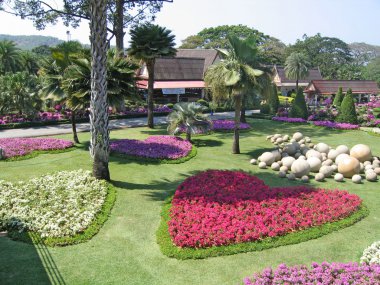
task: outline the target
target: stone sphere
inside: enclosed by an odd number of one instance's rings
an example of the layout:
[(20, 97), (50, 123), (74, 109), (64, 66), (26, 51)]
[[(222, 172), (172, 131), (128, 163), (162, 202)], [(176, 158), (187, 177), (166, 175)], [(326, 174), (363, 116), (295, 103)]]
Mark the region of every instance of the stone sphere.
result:
[(303, 155), (302, 155), (297, 159), (301, 159), (306, 160), (308, 159)]
[(309, 150), (308, 152), (307, 150), (306, 157), (306, 158), (315, 157), (316, 157), (322, 161), (322, 157), (321, 153), (315, 150)]
[(280, 171), (278, 174), (279, 177), (281, 178), (285, 178), (286, 176), (286, 172), (284, 172)]
[(265, 169), (267, 166), (268, 165), (264, 162), (260, 162), (258, 166), (260, 167), (258, 168)]
[(257, 165), (257, 160), (255, 159), (251, 159), (250, 162), (252, 165)]
[(291, 143), (287, 144), (286, 144), (283, 149), (283, 152), (288, 153), (290, 155), (294, 155), (296, 152), (297, 151), (296, 146)]
[(330, 166), (322, 166), (319, 171), (319, 173), (325, 174), (323, 175), (327, 178), (332, 176), (330, 175), (332, 175), (334, 171), (332, 167)]
[(311, 139), (309, 137), (305, 137), (305, 142), (307, 143), (311, 143)]
[(272, 136), (274, 137), (272, 138), (276, 139), (282, 137), (282, 135), (280, 134), (276, 134)]
[(309, 182), (309, 178), (306, 174), (305, 176), (302, 176), (301, 179), (302, 182), (307, 183)]
[(292, 138), (291, 140), (290, 138), (290, 143), (296, 142), (296, 140)]
[(279, 170), (281, 171), (279, 172), (286, 172), (284, 173), (288, 172), (288, 167), (286, 166), (281, 166)]
[(333, 149), (331, 149), (328, 153), (328, 159), (330, 159), (334, 161), (335, 161), (336, 157), (340, 154), (339, 153), (337, 150)]
[(336, 175), (335, 173), (334, 180), (338, 182), (342, 182), (344, 179), (344, 178), (343, 174), (339, 173), (337, 173)]
[(363, 163), (360, 163), (360, 173), (364, 172), (365, 168)]
[(380, 175), (380, 167), (378, 167), (374, 169), (374, 172), (378, 175)]
[(325, 174), (319, 173), (315, 175), (315, 180), (319, 182), (324, 181), (325, 178), (324, 175)]
[(364, 166), (371, 165), (373, 164), (369, 161), (365, 161), (363, 164)]
[(349, 154), (349, 148), (345, 145), (339, 145), (336, 149), (336, 151), (340, 154), (344, 154), (342, 153)]
[(281, 155), (282, 158), (290, 156), (289, 155), (289, 154), (285, 152), (282, 152)]
[(293, 156), (297, 159), (302, 155), (302, 154), (298, 152)]
[(277, 161), (281, 159), (281, 154), (279, 150), (274, 150), (270, 152), (273, 154), (275, 161)]
[(333, 165), (333, 161), (330, 159), (326, 159), (322, 164), (322, 166), (332, 166)]
[(298, 142), (292, 142), (292, 143), (295, 147), (297, 152), (299, 150), (301, 146), (300, 145)]
[(282, 161), (281, 159), (283, 166), (285, 166), (289, 169), (290, 169), (292, 165), (295, 161), (296, 159), (290, 156), (282, 158)]
[(293, 173), (289, 173), (287, 176), (288, 179), (291, 180), (295, 180), (296, 178), (294, 174)]
[(300, 178), (305, 175), (308, 175), (310, 171), (310, 166), (307, 162), (307, 161), (300, 159), (298, 159), (292, 164), (291, 168), (291, 172), (298, 178)]
[(315, 150), (316, 150), (321, 153), (325, 153), (327, 154), (329, 152), (330, 148), (327, 144), (323, 143), (319, 143), (315, 146)]
[(300, 144), (300, 149), (302, 153), (302, 150), (307, 146), (304, 144)]
[(353, 177), (355, 174), (359, 174), (360, 172), (360, 163), (356, 158), (352, 157), (350, 157), (343, 159), (338, 165), (338, 172), (344, 175), (344, 177), (349, 178)]
[(273, 164), (272, 162), (271, 168), (272, 170), (277, 171), (280, 169), (280, 165), (276, 162), (274, 162)]
[(310, 166), (310, 171), (313, 172), (318, 172), (322, 165), (322, 163), (320, 159), (316, 157), (311, 157), (307, 159), (307, 161)]
[(351, 157), (347, 154), (344, 153), (340, 154), (339, 154), (335, 160), (335, 162), (338, 166), (339, 164), (339, 163), (345, 159)]
[(375, 172), (373, 171), (374, 172), (370, 172), (366, 173), (366, 180), (372, 182), (378, 181), (377, 180), (377, 176)]
[(301, 141), (299, 140), (303, 139), (303, 134), (299, 132), (295, 132), (297, 133), (294, 133), (292, 138), (296, 141)]
[(278, 160), (277, 162), (280, 166), (281, 168), (282, 164), (281, 160)]
[(270, 135), (266, 137), (266, 140), (270, 140), (273, 136), (274, 135)]
[(300, 145), (305, 144), (305, 139), (301, 139), (299, 142)]
[(371, 165), (366, 165), (364, 168), (365, 171), (370, 169), (374, 169), (375, 168)]
[(376, 160), (374, 160), (372, 164), (375, 168), (378, 167), (380, 167), (380, 161)]
[(273, 153), (269, 152), (264, 152), (260, 157), (260, 161), (263, 162), (268, 166), (272, 164), (275, 160), (275, 155), (274, 157)]
[(358, 144), (351, 148), (350, 152), (350, 156), (357, 158), (360, 162), (364, 162), (367, 161), (372, 160), (372, 154), (370, 149), (369, 146), (362, 144)]
[(277, 138), (275, 142), (278, 144), (279, 144), (283, 143), (283, 139), (281, 138)]
[(334, 172), (336, 172), (338, 170), (338, 166), (335, 164), (331, 165), (331, 166)]
[(309, 143), (308, 146), (309, 148), (313, 148), (314, 146), (314, 144), (313, 143)]
[(352, 176), (352, 181), (357, 184), (360, 184), (362, 181), (362, 177), (359, 175), (357, 174)]
[(289, 135), (284, 135), (283, 137), (283, 141), (289, 141), (290, 138)]

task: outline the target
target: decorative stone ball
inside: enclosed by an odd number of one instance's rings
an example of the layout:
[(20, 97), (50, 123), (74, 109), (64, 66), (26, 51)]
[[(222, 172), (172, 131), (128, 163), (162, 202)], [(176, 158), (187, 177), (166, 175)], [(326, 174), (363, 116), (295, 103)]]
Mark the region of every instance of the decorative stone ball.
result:
[(380, 167), (376, 167), (374, 170), (374, 172), (378, 175), (380, 175)]
[(291, 168), (291, 172), (298, 178), (300, 178), (305, 175), (308, 175), (310, 171), (310, 166), (307, 162), (307, 161), (300, 159), (298, 159), (292, 164)]
[(336, 149), (336, 151), (340, 154), (344, 154), (342, 153), (349, 154), (349, 152), (350, 152), (348, 147), (345, 145), (339, 145)]
[(315, 150), (309, 150), (306, 154), (306, 158), (315, 157), (319, 158), (322, 162), (322, 157), (321, 153)]
[(338, 170), (338, 166), (335, 164), (331, 165), (331, 166), (334, 172), (336, 172)]
[(298, 152), (293, 156), (297, 159), (302, 155), (302, 154)]
[(257, 160), (255, 159), (251, 159), (250, 162), (252, 165), (257, 165)]
[(277, 138), (276, 141), (277, 144), (279, 144), (283, 143), (283, 139), (281, 138)]
[(336, 175), (335, 173), (334, 180), (338, 182), (342, 182), (344, 180), (344, 176), (340, 173), (337, 173)]
[(277, 162), (281, 168), (282, 164), (281, 160), (278, 160)]
[(259, 168), (264, 169), (268, 166), (267, 165), (265, 162), (261, 162), (258, 164)]
[(275, 155), (274, 157), (273, 153), (269, 152), (264, 152), (260, 157), (260, 161), (266, 163), (267, 166), (271, 165), (275, 160)]
[(350, 156), (357, 158), (360, 162), (364, 162), (367, 161), (372, 160), (372, 155), (371, 150), (369, 147), (369, 146), (362, 144), (358, 144), (351, 148), (350, 152)]
[(375, 168), (378, 167), (380, 167), (380, 161), (376, 160), (374, 160), (372, 164)]
[(333, 161), (330, 159), (326, 159), (322, 164), (322, 166), (332, 166), (333, 165)]
[(327, 157), (332, 160), (335, 161), (336, 157), (340, 154), (339, 153), (337, 150), (333, 149), (332, 149), (328, 152), (328, 156)]
[(322, 166), (319, 171), (319, 173), (325, 174), (324, 175), (326, 178), (331, 177), (334, 171), (332, 167), (330, 166)]
[(288, 171), (288, 167), (284, 166), (281, 166), (279, 170), (281, 171), (279, 172), (283, 172), (287, 173)]
[(298, 142), (293, 142), (291, 143), (295, 146), (296, 150), (299, 150), (300, 148), (300, 143)]
[(314, 144), (313, 143), (309, 143), (308, 146), (309, 148), (313, 148), (314, 146)]
[(289, 141), (290, 138), (289, 135), (284, 135), (283, 137), (283, 141)]
[(278, 174), (279, 177), (281, 178), (285, 178), (286, 176), (286, 172), (280, 171)]
[(293, 173), (289, 173), (288, 175), (287, 173), (287, 178), (290, 180), (295, 180), (296, 178), (296, 177)]
[(297, 141), (301, 141), (299, 140), (303, 139), (303, 134), (299, 132), (295, 132), (297, 133), (294, 133), (292, 138)]
[(309, 181), (309, 177), (306, 175), (305, 175), (301, 177), (301, 181), (305, 183), (308, 183)]
[(362, 177), (359, 175), (357, 174), (352, 176), (352, 181), (357, 184), (360, 184), (362, 181)]
[(369, 169), (365, 171), (365, 175), (367, 175), (369, 173), (375, 173), (376, 174), (373, 169)]
[(344, 175), (344, 177), (349, 178), (350, 178), (356, 174), (359, 174), (360, 172), (360, 163), (356, 158), (352, 157), (346, 157), (348, 158), (344, 158), (338, 165), (338, 172)]
[(280, 134), (274, 134), (273, 137), (275, 139), (282, 137), (282, 135)]
[(271, 168), (272, 170), (277, 171), (280, 169), (280, 165), (276, 162), (274, 162), (273, 164), (272, 162)]
[(345, 159), (350, 157), (348, 154), (344, 153), (340, 154), (339, 154), (335, 160), (335, 162), (338, 166), (339, 164), (339, 163)]
[(290, 138), (290, 143), (296, 142), (296, 140), (292, 138), (291, 140)]
[(366, 165), (364, 169), (365, 171), (371, 169), (373, 170), (375, 168), (371, 165)]
[(307, 143), (311, 143), (311, 141), (310, 137), (305, 137), (305, 142)]
[(300, 144), (300, 148), (302, 152), (302, 149), (306, 147), (306, 144)]
[(322, 153), (326, 153), (327, 154), (329, 152), (330, 148), (327, 144), (323, 143), (318, 143), (315, 147), (316, 150)]
[(282, 152), (281, 155), (282, 158), (290, 156), (289, 155), (289, 154), (285, 152)]
[(360, 163), (360, 173), (363, 173), (365, 169), (364, 164), (362, 163)]
[(373, 164), (369, 161), (365, 161), (363, 164), (364, 166), (371, 165)]
[(305, 144), (305, 139), (301, 139), (299, 142), (299, 144)]
[(320, 159), (316, 157), (311, 157), (307, 159), (307, 162), (310, 166), (310, 171), (313, 172), (318, 172), (322, 165), (322, 163)]
[(315, 180), (319, 182), (324, 181), (325, 177), (324, 178), (324, 174), (320, 173), (317, 173), (315, 176)]
[(281, 159), (281, 154), (279, 150), (274, 150), (270, 152), (273, 154), (273, 155), (275, 159), (275, 161), (277, 161)]
[(290, 156), (282, 158), (282, 160), (281, 160), (283, 164), (283, 166), (285, 166), (289, 169), (290, 169), (293, 163), (294, 163), (296, 159)]
[(374, 172), (370, 172), (366, 173), (366, 180), (372, 182), (378, 181), (377, 180), (377, 176), (375, 172), (373, 171)]
[(274, 135), (270, 135), (266, 137), (266, 140), (270, 140), (273, 136)]
[(302, 155), (297, 159), (301, 159), (306, 160), (308, 159), (303, 155)]
[(273, 137), (270, 139), (272, 143), (275, 143), (276, 142), (276, 138), (274, 137)]
[(294, 155), (296, 152), (297, 151), (296, 146), (291, 143), (287, 144), (286, 144), (283, 149), (283, 152), (285, 152), (289, 154), (290, 155)]

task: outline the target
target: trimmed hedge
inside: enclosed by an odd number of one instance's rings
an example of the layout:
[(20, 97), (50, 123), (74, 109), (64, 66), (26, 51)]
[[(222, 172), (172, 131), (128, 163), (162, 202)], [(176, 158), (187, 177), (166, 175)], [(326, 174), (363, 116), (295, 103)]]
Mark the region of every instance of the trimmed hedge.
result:
[(296, 118), (300, 118), (307, 119), (308, 117), (308, 112), (306, 102), (304, 97), (303, 92), (301, 88), (299, 88), (296, 96), (294, 102), (293, 102), (289, 113), (289, 117)]
[(338, 91), (334, 99), (333, 104), (334, 106), (339, 107), (340, 107), (344, 98), (343, 91), (342, 92), (342, 87), (339, 87)]
[(348, 89), (347, 93), (344, 98), (341, 105), (340, 110), (340, 112), (337, 118), (337, 121), (340, 122), (355, 124), (358, 124), (358, 120), (355, 105), (355, 103), (351, 89)]

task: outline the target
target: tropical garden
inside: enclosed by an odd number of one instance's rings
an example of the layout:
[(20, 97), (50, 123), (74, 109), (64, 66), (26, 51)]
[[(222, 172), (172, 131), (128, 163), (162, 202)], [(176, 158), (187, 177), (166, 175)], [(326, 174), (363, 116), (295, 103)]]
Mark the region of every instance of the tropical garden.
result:
[[(42, 1), (22, 1), (14, 7), (14, 13), (23, 17), (30, 13), (38, 25), (53, 23), (55, 17), (65, 16), (67, 21), (80, 21), (72, 15), (90, 19), (90, 50), (75, 42), (66, 42), (50, 49), (45, 57), (28, 58), (10, 41), (1, 42), (0, 124), (66, 120), (71, 123), (72, 134), (31, 138), (0, 138), (0, 284), (313, 284), (380, 284), (379, 209), (378, 176), (380, 172), (380, 148), (377, 135), (379, 99), (372, 96), (367, 104), (357, 104), (351, 90), (338, 90), (334, 100), (326, 101), (320, 108), (310, 109), (299, 87), (290, 102), (281, 100), (271, 80), (271, 71), (267, 64), (283, 58), (288, 77), (297, 81), (307, 75), (312, 59), (300, 49), (307, 43), (318, 41), (319, 35), (296, 43), (287, 57), (268, 52), (267, 45), (281, 43), (255, 30), (245, 37), (232, 33), (216, 44), (223, 59), (206, 70), (205, 83), (211, 94), (210, 102), (178, 103), (171, 107), (154, 105), (153, 86), (155, 58), (175, 55), (174, 36), (167, 28), (145, 23), (134, 23), (126, 56), (123, 44), (126, 11), (137, 9), (131, 1), (90, 1), (84, 6), (77, 1), (68, 1), (64, 11), (49, 11)], [(133, 112), (148, 116), (147, 127), (127, 128), (109, 131), (110, 116), (129, 115)], [(145, 62), (150, 75), (146, 106), (135, 87), (135, 72), (141, 60)], [(208, 114), (209, 110), (228, 103), (234, 111), (234, 118), (214, 120)], [(118, 42), (116, 49), (108, 49), (107, 22), (114, 25), (113, 33)], [(90, 121), (90, 132), (78, 133), (75, 125), (81, 119)], [(153, 118), (158, 112), (167, 114), (167, 125), (155, 125)], [(325, 65), (322, 71), (333, 76), (338, 73), (334, 66)], [(152, 13), (161, 7), (163, 1), (154, 1), (148, 5)], [(261, 114), (245, 111), (255, 103)], [(106, 18), (108, 8), (116, 12)]]

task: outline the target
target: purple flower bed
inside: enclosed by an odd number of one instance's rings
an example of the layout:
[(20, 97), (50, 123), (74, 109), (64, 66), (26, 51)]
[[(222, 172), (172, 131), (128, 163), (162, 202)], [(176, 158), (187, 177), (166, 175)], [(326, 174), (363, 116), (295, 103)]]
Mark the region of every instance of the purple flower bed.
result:
[[(148, 110), (148, 109), (144, 107), (141, 107), (133, 109), (120, 113), (120, 114), (125, 115), (144, 114), (147, 114)], [(155, 113), (169, 113), (173, 110), (171, 109), (165, 105), (162, 106), (156, 107), (155, 107), (153, 111)]]
[(40, 112), (34, 117), (29, 117), (25, 115), (13, 114), (6, 115), (2, 116), (0, 116), (0, 125), (3, 125), (13, 123), (37, 122), (46, 121), (56, 121), (66, 119), (71, 115), (67, 112), (63, 114), (56, 112)]
[[(225, 120), (219, 119), (221, 120), (213, 120), (213, 125), (212, 129), (217, 131), (218, 130), (233, 130), (235, 125), (235, 121), (233, 120)], [(250, 125), (246, 123), (240, 123), (240, 128), (238, 129), (243, 130), (250, 129)]]
[(9, 158), (28, 155), (34, 151), (60, 150), (69, 148), (73, 146), (73, 142), (67, 140), (52, 138), (9, 138), (5, 139), (0, 139), (0, 147), (3, 151), (4, 158)]
[(110, 142), (111, 151), (123, 154), (147, 158), (160, 159), (169, 159), (173, 160), (178, 159), (184, 157), (188, 155), (192, 149), (191, 143), (178, 137), (168, 136), (163, 135), (161, 136), (152, 136), (144, 140), (136, 140), (124, 139)]
[(330, 128), (346, 130), (351, 130), (358, 129), (361, 127), (358, 125), (356, 125), (348, 123), (340, 123), (328, 121), (313, 121), (312, 124), (314, 124), (316, 126), (320, 126)]
[(369, 265), (353, 263), (330, 263), (324, 262), (320, 264), (314, 262), (310, 268), (306, 266), (299, 266), (289, 267), (284, 264), (280, 265), (275, 271), (270, 268), (266, 269), (260, 273), (252, 275), (254, 277), (248, 277), (244, 279), (244, 284), (247, 285), (276, 285), (274, 284), (310, 285), (314, 284), (325, 285), (335, 284), (366, 285), (380, 284), (380, 264), (375, 264)]
[(280, 117), (273, 117), (272, 120), (276, 121), (292, 123), (306, 123), (307, 121), (305, 119), (301, 118), (296, 118)]

